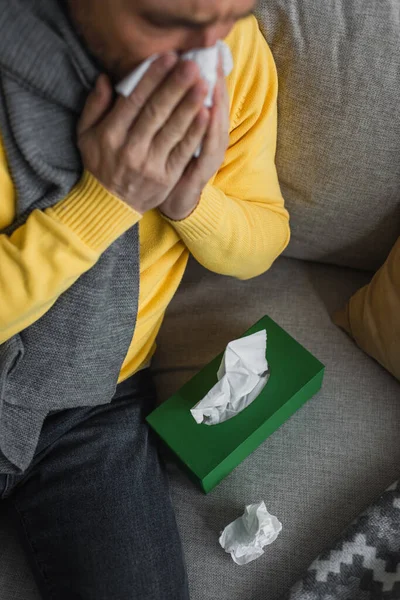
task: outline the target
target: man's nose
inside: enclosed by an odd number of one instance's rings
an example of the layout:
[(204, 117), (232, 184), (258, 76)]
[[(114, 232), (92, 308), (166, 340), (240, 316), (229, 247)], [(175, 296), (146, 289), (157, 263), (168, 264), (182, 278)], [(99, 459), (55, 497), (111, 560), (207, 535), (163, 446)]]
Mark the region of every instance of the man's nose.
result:
[(209, 27), (204, 29), (201, 34), (201, 43), (199, 47), (205, 48), (214, 46), (218, 40), (222, 37), (222, 30), (221, 26), (215, 25), (216, 26)]
[(228, 27), (225, 25), (221, 25), (217, 24), (212, 26), (208, 27), (196, 32), (190, 32), (187, 37), (185, 45), (184, 51), (190, 50), (194, 48), (206, 48), (214, 46), (218, 40), (226, 37), (232, 27)]

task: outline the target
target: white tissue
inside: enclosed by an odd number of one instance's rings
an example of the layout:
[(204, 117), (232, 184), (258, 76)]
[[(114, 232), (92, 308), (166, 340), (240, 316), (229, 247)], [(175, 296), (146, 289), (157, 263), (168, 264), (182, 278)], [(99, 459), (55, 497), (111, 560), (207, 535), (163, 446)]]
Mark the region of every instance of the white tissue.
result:
[(219, 539), (219, 543), (226, 552), (231, 554), (232, 558), (236, 564), (241, 565), (247, 564), (261, 556), (264, 552), (263, 548), (267, 545), (272, 544), (277, 538), (282, 529), (282, 525), (276, 517), (270, 514), (267, 510), (264, 502), (259, 503), (246, 506), (244, 515), (231, 523), (224, 529)]
[(223, 422), (235, 416), (252, 403), (259, 395), (267, 383), (269, 377), (268, 364), (266, 358), (267, 336), (266, 329), (252, 335), (230, 342), (226, 348), (222, 362), (217, 374), (218, 382), (199, 403), (192, 408), (191, 412), (197, 423), (211, 425)]
[[(181, 60), (190, 60), (196, 62), (200, 69), (201, 76), (209, 86), (209, 91), (205, 101), (205, 106), (211, 107), (215, 85), (216, 85), (218, 74), (218, 63), (219, 57), (221, 54), (223, 70), (226, 76), (229, 75), (233, 68), (233, 58), (229, 47), (223, 42), (219, 40), (214, 46), (207, 48), (196, 49), (186, 53), (181, 56)], [(160, 56), (156, 54), (146, 60), (121, 82), (116, 87), (117, 92), (126, 97), (132, 93), (151, 65)]]
[(222, 66), (225, 76), (229, 75), (233, 68), (233, 58), (229, 46), (223, 42), (219, 40), (215, 46), (207, 48), (190, 51), (181, 56), (182, 60), (190, 60), (196, 62), (199, 67), (201, 76), (209, 87), (208, 94), (205, 100), (205, 106), (210, 108), (213, 104), (213, 96), (218, 77), (218, 64), (220, 56), (222, 61)]
[[(229, 75), (233, 68), (233, 58), (229, 46), (220, 40), (214, 46), (207, 48), (196, 49), (186, 53), (181, 56), (181, 60), (190, 60), (196, 62), (200, 70), (201, 76), (208, 85), (208, 93), (204, 103), (206, 107), (212, 107), (213, 103), (213, 95), (218, 76), (218, 63), (220, 55), (222, 59), (222, 64), (225, 76)], [(132, 93), (151, 65), (160, 56), (156, 54), (146, 60), (129, 75), (116, 86), (116, 91), (123, 96), (128, 97)], [(201, 146), (195, 153), (196, 158), (200, 155), (201, 150)]]

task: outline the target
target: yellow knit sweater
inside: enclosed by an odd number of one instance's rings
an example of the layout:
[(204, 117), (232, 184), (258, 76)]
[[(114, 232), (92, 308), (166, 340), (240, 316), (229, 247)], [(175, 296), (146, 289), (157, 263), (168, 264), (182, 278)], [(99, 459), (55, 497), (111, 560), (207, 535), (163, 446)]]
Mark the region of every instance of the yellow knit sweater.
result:
[[(133, 339), (120, 373), (120, 382), (130, 376), (149, 360), (155, 349), (155, 341), (166, 309), (181, 281), (190, 253), (207, 268), (218, 273), (243, 279), (254, 277), (267, 270), (289, 242), (288, 215), (280, 192), (275, 165), (277, 77), (273, 58), (253, 16), (237, 24), (226, 40), (234, 55), (235, 67), (228, 79), (231, 124), (229, 148), (223, 165), (205, 188), (198, 206), (190, 216), (182, 221), (174, 222), (164, 218), (158, 210), (152, 210), (142, 216), (107, 191), (93, 176), (86, 172), (70, 194), (56, 205), (44, 211), (34, 211), (25, 223), (10, 236), (0, 235), (0, 344), (38, 320), (76, 280), (96, 263), (102, 252), (130, 227), (139, 221), (140, 243), (140, 292), (137, 324)], [(0, 230), (12, 223), (15, 215), (15, 191), (0, 138)]]

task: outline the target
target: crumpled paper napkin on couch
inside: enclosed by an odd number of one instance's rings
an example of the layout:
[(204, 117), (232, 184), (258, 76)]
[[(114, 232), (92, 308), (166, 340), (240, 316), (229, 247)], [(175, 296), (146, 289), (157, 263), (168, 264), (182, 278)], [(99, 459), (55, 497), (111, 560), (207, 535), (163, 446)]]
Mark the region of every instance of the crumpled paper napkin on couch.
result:
[(218, 382), (199, 403), (192, 408), (191, 412), (197, 423), (211, 425), (223, 422), (235, 416), (252, 403), (259, 395), (267, 383), (269, 376), (268, 363), (266, 359), (267, 335), (266, 329), (254, 334), (230, 342), (226, 348), (222, 362), (217, 375)]
[(259, 503), (246, 506), (244, 515), (235, 520), (226, 527), (219, 538), (219, 543), (226, 552), (230, 554), (235, 563), (239, 565), (244, 565), (256, 559), (264, 553), (263, 547), (274, 542), (277, 538), (282, 529), (282, 525), (276, 517), (270, 514), (266, 508), (265, 503)]

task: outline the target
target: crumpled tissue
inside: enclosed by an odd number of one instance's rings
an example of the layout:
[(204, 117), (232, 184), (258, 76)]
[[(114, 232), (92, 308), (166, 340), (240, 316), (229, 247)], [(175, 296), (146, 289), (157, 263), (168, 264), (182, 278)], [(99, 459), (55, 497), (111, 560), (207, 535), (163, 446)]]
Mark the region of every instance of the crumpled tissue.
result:
[(246, 506), (244, 515), (235, 520), (226, 527), (219, 538), (219, 543), (226, 552), (230, 554), (235, 563), (239, 565), (244, 565), (260, 557), (264, 552), (263, 548), (267, 545), (272, 544), (277, 538), (282, 529), (282, 525), (276, 517), (270, 514), (267, 510), (264, 502), (259, 503)]
[(267, 335), (266, 329), (253, 334), (230, 342), (225, 351), (223, 359), (217, 374), (218, 382), (199, 403), (192, 408), (191, 413), (198, 424), (212, 425), (220, 423), (230, 419), (239, 413), (256, 399), (267, 383), (269, 376), (268, 363), (266, 359)]
[[(182, 54), (180, 58), (183, 60), (190, 60), (196, 62), (199, 67), (202, 79), (208, 84), (208, 93), (204, 103), (206, 107), (211, 108), (213, 104), (213, 96), (215, 87), (218, 77), (218, 65), (220, 55), (225, 76), (229, 75), (233, 68), (233, 58), (229, 46), (219, 39), (213, 47), (196, 49)], [(142, 63), (129, 75), (116, 86), (116, 91), (123, 96), (128, 97), (132, 93), (151, 65), (158, 57), (156, 53)], [(195, 153), (196, 158), (200, 155), (201, 150), (201, 146)]]

